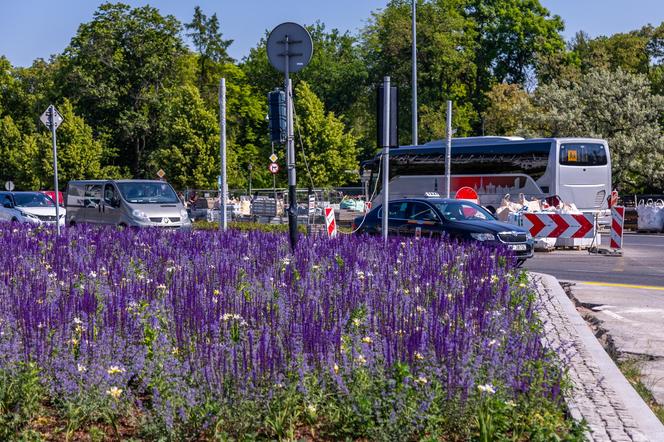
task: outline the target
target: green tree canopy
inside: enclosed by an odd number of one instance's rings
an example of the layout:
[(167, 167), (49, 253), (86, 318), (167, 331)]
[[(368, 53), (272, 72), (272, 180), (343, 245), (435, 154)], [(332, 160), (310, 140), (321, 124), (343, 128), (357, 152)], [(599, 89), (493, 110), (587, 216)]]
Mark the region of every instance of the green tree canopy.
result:
[(356, 138), (347, 131), (343, 123), (331, 112), (326, 112), (323, 103), (313, 92), (307, 83), (303, 81), (297, 86), (295, 102), (297, 113), (296, 125), (297, 129), (296, 139), (301, 137), (301, 142), (306, 153), (306, 160), (302, 154), (302, 149), (297, 149), (299, 165), (298, 184), (305, 187), (310, 186), (310, 180), (306, 173), (306, 161), (314, 187), (328, 187), (342, 185), (354, 178), (351, 171), (357, 170)]
[(584, 75), (579, 83), (554, 83), (540, 87), (535, 94), (535, 103), (539, 110), (535, 115), (534, 121), (536, 128), (542, 135), (560, 137), (593, 137), (608, 139), (612, 162), (613, 181), (621, 190), (626, 192), (661, 191), (664, 187), (664, 139), (658, 120), (664, 108), (664, 97), (651, 94), (649, 81), (644, 75), (628, 73), (619, 68), (614, 72), (601, 68)]
[(71, 98), (76, 108), (80, 110), (84, 118), (100, 132), (108, 134), (110, 144), (118, 150), (116, 165), (129, 167), (135, 177), (146, 176), (146, 162), (148, 154), (156, 149), (157, 131), (161, 123), (157, 118), (166, 90), (180, 81), (178, 63), (186, 51), (179, 34), (182, 25), (172, 16), (162, 16), (157, 9), (147, 6), (132, 9), (123, 3), (112, 4), (107, 3), (100, 6), (91, 22), (82, 24), (65, 52), (62, 74), (63, 93)]

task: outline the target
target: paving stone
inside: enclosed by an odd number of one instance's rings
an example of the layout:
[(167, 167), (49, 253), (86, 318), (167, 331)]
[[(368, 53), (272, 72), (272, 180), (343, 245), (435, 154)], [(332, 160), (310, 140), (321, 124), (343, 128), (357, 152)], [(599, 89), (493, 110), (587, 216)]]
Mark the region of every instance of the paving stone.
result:
[(603, 377), (601, 369), (576, 333), (574, 326), (558, 301), (537, 278), (533, 278), (534, 285), (538, 298), (540, 315), (545, 318), (543, 344), (550, 349), (557, 352), (567, 365), (567, 373), (572, 383), (572, 387), (565, 398), (572, 416), (576, 419), (585, 419), (590, 429), (586, 436), (590, 441), (629, 442), (644, 442), (648, 440), (638, 429), (634, 420), (620, 398)]

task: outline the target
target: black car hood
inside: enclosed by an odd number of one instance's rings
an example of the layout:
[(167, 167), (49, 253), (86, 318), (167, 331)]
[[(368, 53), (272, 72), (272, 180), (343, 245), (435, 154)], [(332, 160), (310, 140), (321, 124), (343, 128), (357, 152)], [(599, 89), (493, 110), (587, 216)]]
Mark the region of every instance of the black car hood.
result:
[(465, 220), (461, 221), (456, 221), (448, 223), (456, 228), (470, 232), (477, 233), (498, 233), (508, 231), (526, 232), (526, 230), (515, 225), (500, 221), (494, 220), (489, 221), (481, 220)]

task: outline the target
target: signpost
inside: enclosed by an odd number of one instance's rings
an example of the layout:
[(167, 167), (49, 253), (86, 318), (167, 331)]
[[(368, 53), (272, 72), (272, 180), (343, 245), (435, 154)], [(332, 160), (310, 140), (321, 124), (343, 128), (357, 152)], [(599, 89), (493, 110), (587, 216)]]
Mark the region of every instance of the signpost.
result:
[(390, 95), (391, 91), (390, 84), (390, 77), (386, 76), (384, 79), (384, 93), (383, 98), (384, 100), (383, 109), (383, 187), (382, 234), (384, 242), (387, 243), (389, 225), (388, 220), (389, 206), (389, 159), (390, 137), (391, 132), (390, 127)]
[(313, 52), (313, 43), (310, 35), (304, 27), (292, 22), (287, 22), (279, 25), (272, 30), (267, 41), (267, 53), (269, 61), (273, 67), (284, 74), (284, 82), (286, 94), (287, 124), (287, 157), (289, 206), (288, 210), (289, 230), (290, 247), (294, 251), (297, 244), (297, 214), (295, 153), (294, 148), (292, 94), (290, 73), (297, 72), (307, 66), (311, 59)]
[(56, 211), (56, 230), (58, 237), (60, 234), (59, 200), (57, 201), (59, 197), (58, 175), (57, 162), (57, 153), (56, 130), (63, 121), (64, 119), (54, 106), (50, 105), (40, 117), (40, 120), (51, 130), (52, 138), (53, 159), (54, 179), (54, 184), (56, 199), (55, 209)]

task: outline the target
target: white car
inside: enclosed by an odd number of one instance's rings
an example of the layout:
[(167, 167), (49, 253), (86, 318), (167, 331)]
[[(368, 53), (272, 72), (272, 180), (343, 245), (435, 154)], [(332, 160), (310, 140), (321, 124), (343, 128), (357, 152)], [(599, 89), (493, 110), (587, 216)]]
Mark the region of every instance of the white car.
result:
[[(56, 216), (56, 209), (54, 201), (49, 197), (39, 192), (0, 192), (0, 221), (6, 221), (23, 223), (40, 224), (55, 224)], [(59, 225), (64, 227), (66, 211), (64, 207), (59, 207)]]

